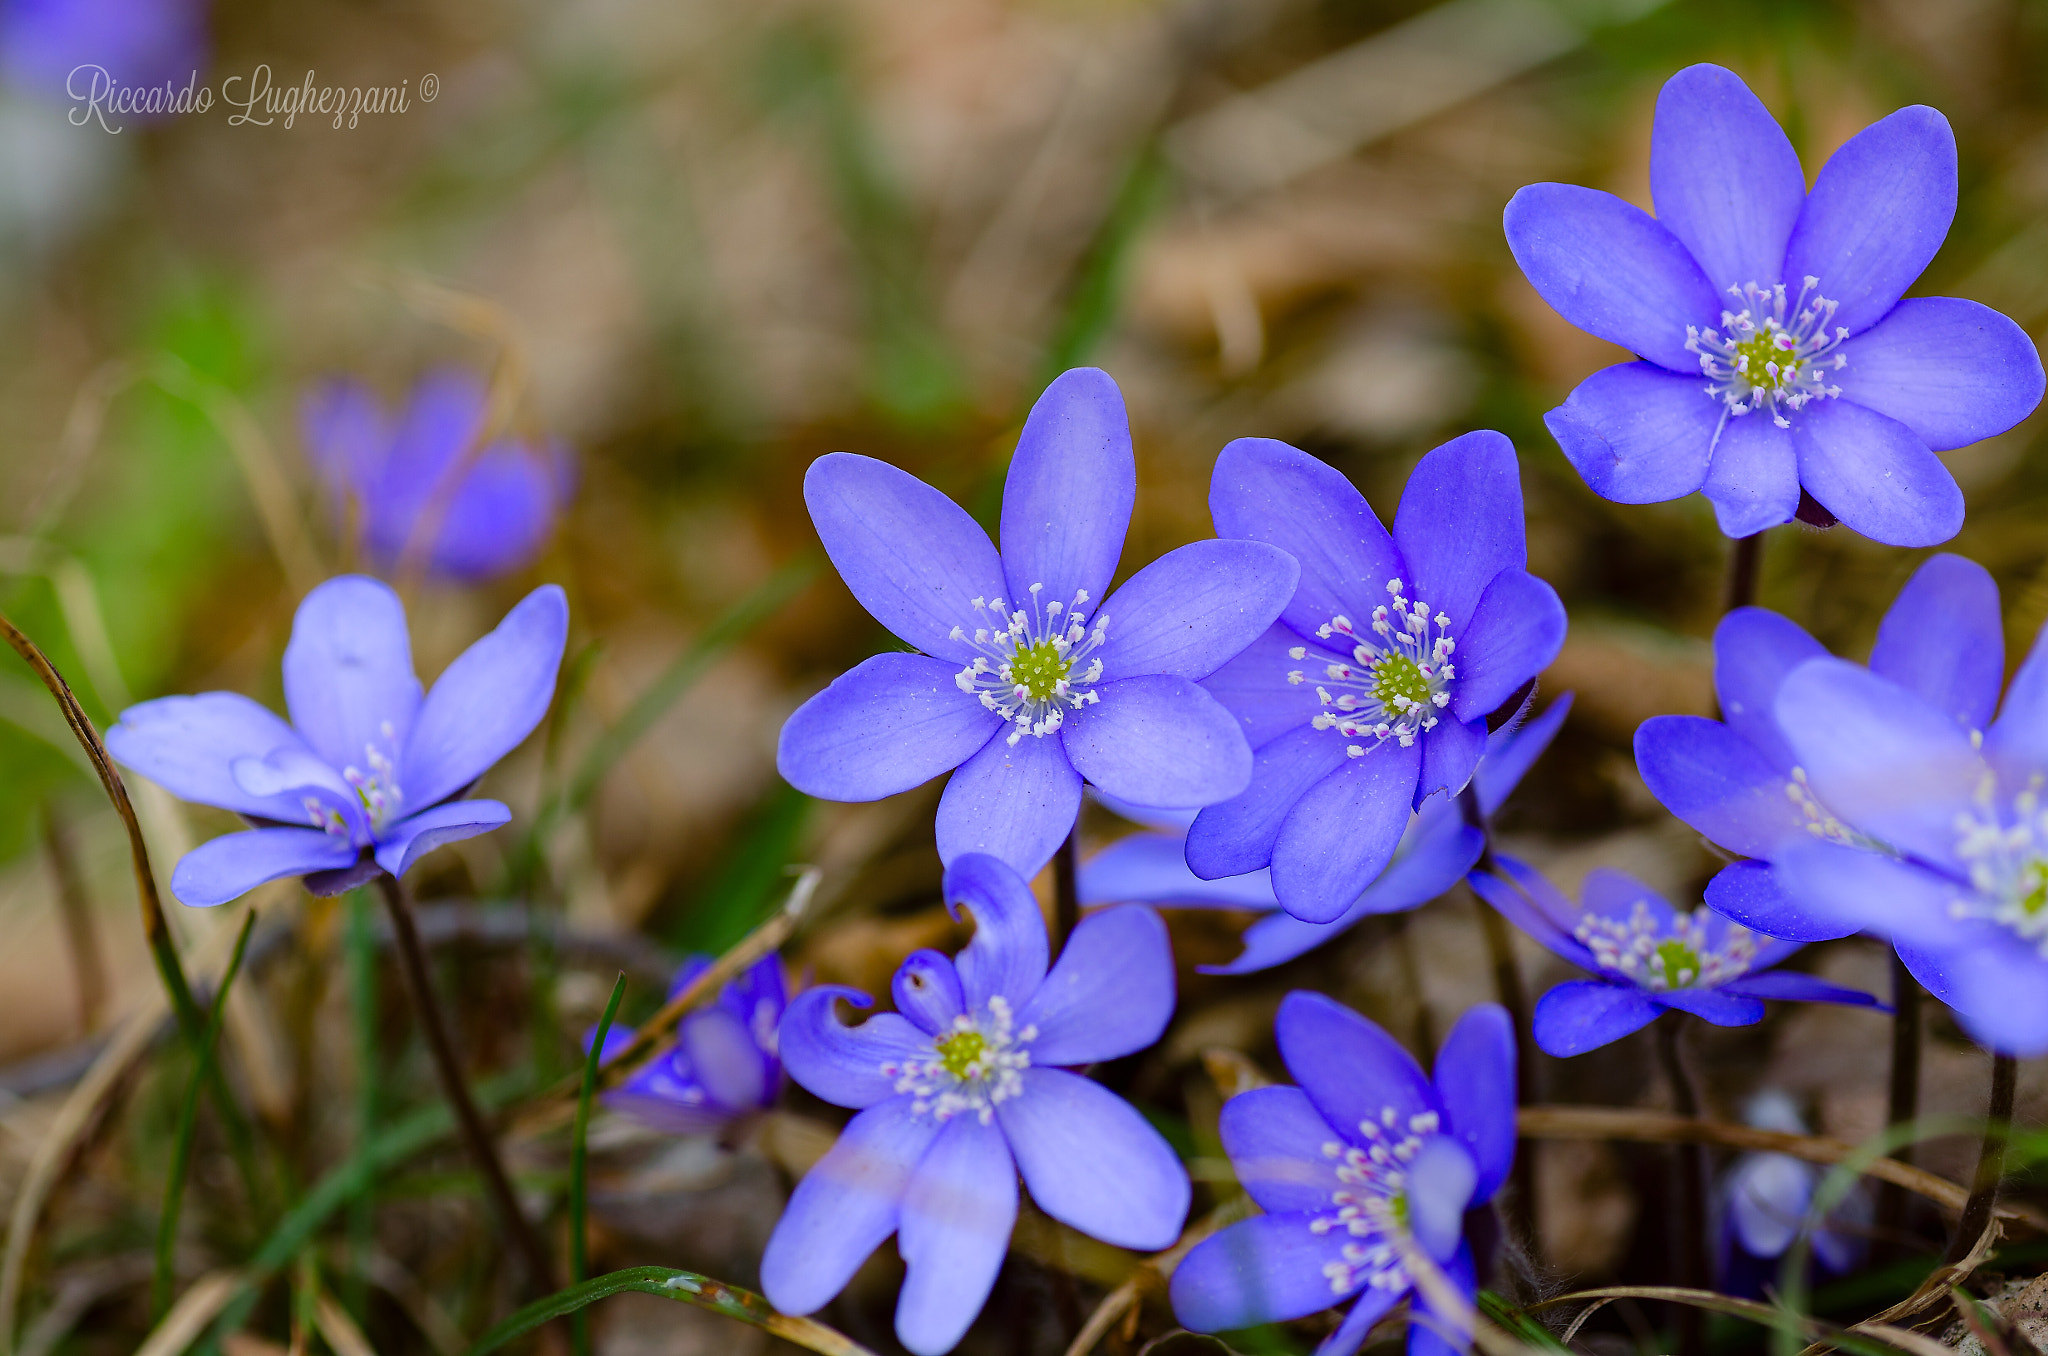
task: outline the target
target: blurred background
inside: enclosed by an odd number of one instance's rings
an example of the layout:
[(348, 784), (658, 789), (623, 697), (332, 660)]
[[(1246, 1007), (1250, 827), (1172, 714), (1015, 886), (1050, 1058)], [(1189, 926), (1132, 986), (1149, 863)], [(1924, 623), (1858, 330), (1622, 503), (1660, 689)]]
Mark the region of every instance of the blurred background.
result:
[[(837, 448), (891, 460), (991, 518), (1021, 417), (1049, 376), (1078, 363), (1107, 368), (1129, 400), (1141, 486), (1123, 571), (1206, 534), (1209, 466), (1232, 437), (1280, 437), (1342, 467), (1388, 520), (1409, 467), (1432, 445), (1474, 426), (1504, 430), (1522, 452), (1532, 566), (1565, 596), (1573, 630), (1542, 694), (1578, 693), (1568, 727), (1502, 816), (1506, 840), (1566, 886), (1605, 863), (1688, 900), (1718, 863), (1646, 794), (1629, 749), (1636, 724), (1657, 712), (1707, 712), (1726, 549), (1704, 501), (1617, 507), (1587, 492), (1539, 423), (1582, 376), (1622, 355), (1558, 320), (1514, 268), (1499, 221), (1515, 188), (1544, 178), (1604, 187), (1646, 207), (1650, 112), (1663, 79), (1696, 60), (1735, 68), (1783, 121), (1810, 174), (1861, 126), (1908, 102), (1945, 111), (1961, 144), (1962, 202), (1949, 241), (1915, 292), (1978, 299), (2037, 332), (2048, 313), (2048, 14), (2038, 0), (1103, 0), (446, 3), (442, 0), (6, 0), (0, 13), (0, 599), (50, 652), (102, 728), (131, 700), (224, 687), (282, 707), (277, 666), (299, 595), (330, 572), (373, 568), (402, 586), (427, 679), (540, 581), (569, 590), (572, 638), (552, 722), (488, 780), (515, 825), (438, 853), (412, 882), (458, 912), (440, 959), (473, 1069), (567, 1070), (623, 956), (635, 969), (626, 1015), (652, 1011), (675, 955), (724, 949), (776, 907), (798, 862), (825, 869), (819, 901), (787, 955), (808, 976), (880, 990), (905, 950), (958, 936), (938, 905), (931, 787), (875, 806), (819, 805), (779, 782), (772, 757), (781, 718), (851, 662), (892, 644), (824, 565), (799, 494), (808, 461)], [(11, 658), (0, 674), (0, 1192), (7, 1200), (110, 1025), (155, 986), (117, 823), (45, 694)], [(1428, 1047), (1493, 980), (1464, 891), (1263, 976), (1227, 982), (1183, 971), (1183, 1011), (1163, 1046), (1107, 1073), (1193, 1155), (1213, 1155), (1218, 1090), (1201, 1053), (1234, 1049), (1278, 1073), (1266, 1033), (1287, 988), (1323, 988)], [(128, 1351), (149, 1328), (146, 1258), (184, 1069), (170, 1056), (142, 1065), (80, 1142), (27, 1266), (22, 1321), (61, 1310), (44, 1349)], [(361, 1068), (340, 957), (343, 906), (286, 886), (258, 899), (279, 934), (231, 1005), (232, 1077), (305, 1182), (348, 1146)], [(670, 1263), (748, 1284), (805, 1133), (830, 1135), (827, 1109), (795, 1098), (804, 1132), (683, 1150), (599, 1127), (597, 1264)], [(386, 1272), (350, 1298), (378, 1350), (428, 1350), (482, 1330), (511, 1293), (458, 1155), (388, 1182), (367, 1230)], [(1789, 1093), (1815, 1129), (1855, 1141), (1882, 1125), (1889, 1026), (1871, 1012), (1781, 1008), (1762, 1026), (1694, 1040), (1712, 1112), (1732, 1119), (1761, 1087)], [(1662, 1158), (1583, 1141), (1540, 1150), (1535, 1284), (1660, 1278)], [(532, 528), (512, 557), (467, 565), (374, 533), (350, 457), (429, 446), (446, 423), (483, 428), (514, 489), (472, 513)], [(1959, 549), (2001, 581), (2015, 663), (2048, 613), (2048, 473), (2040, 417), (1948, 458), (1970, 504)], [(1865, 655), (1883, 608), (1923, 555), (1794, 525), (1767, 540), (1761, 597), (1846, 655)], [(970, 1351), (1053, 1352), (1130, 1262), (1030, 1218)], [(758, 1351), (766, 1337), (702, 1312), (630, 1296), (596, 1312), (605, 1351)], [(251, 1240), (230, 1172), (201, 1153), (180, 1276), (234, 1263)], [(1551, 1101), (1662, 1104), (1646, 1038), (1541, 1073)], [(78, 64), (213, 92), (206, 112), (81, 116)], [(1923, 1106), (1979, 1114), (1985, 1062), (1942, 1017), (1932, 1024)], [(393, 1109), (435, 1097), (391, 974), (374, 1039)], [(231, 819), (138, 789), (159, 873)], [(824, 1318), (888, 1351), (891, 1248)], [(238, 102), (270, 87), (364, 87), (382, 109), (350, 118)], [(1857, 940), (1810, 949), (1803, 965), (1883, 992), (1885, 953)], [(184, 948), (217, 965), (240, 912), (170, 906)], [(1179, 915), (1183, 967), (1232, 957), (1239, 918)], [(285, 1343), (292, 1322), (279, 1286), (231, 1344)], [(519, 1168), (559, 1203), (560, 1143), (537, 1141)], [(438, 415), (407, 405), (434, 372), (470, 392)], [(1930, 1144), (1922, 1165), (1963, 1179), (1971, 1147)], [(1642, 1339), (1612, 1311), (1588, 1332), (1624, 1351)], [(2022, 1117), (2048, 1109), (2048, 1076), (2024, 1068)], [(1155, 1304), (1114, 1351), (1165, 1330)], [(1276, 1350), (1308, 1350), (1314, 1327), (1270, 1335)], [(1530, 948), (1531, 986), (1565, 976)], [(361, 421), (332, 414), (339, 379)]]

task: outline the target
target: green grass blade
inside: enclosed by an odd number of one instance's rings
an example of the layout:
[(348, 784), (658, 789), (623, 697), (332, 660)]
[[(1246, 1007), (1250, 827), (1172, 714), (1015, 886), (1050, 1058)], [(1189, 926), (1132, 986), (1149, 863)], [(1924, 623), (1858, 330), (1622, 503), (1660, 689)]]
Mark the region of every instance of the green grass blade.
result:
[(217, 1046), (232, 985), (239, 972), (256, 917), (253, 909), (246, 913), (229, 963), (216, 994), (203, 1035), (196, 1048), (194, 1068), (182, 1103), (156, 1242), (151, 1292), (152, 1321), (160, 1321), (171, 1305), (174, 1280), (174, 1253), (179, 1219), (195, 1135), (199, 1105), (211, 1081)]
[[(586, 1137), (596, 1081), (606, 1039), (615, 1018), (627, 981), (623, 971), (617, 978), (585, 1061), (572, 1139), (570, 1201), (570, 1286), (582, 1281), (587, 1268), (587, 1150)], [(579, 1307), (572, 1322), (574, 1356), (590, 1356), (589, 1318)]]
[(763, 1329), (824, 1356), (873, 1356), (870, 1352), (834, 1330), (807, 1319), (791, 1318), (777, 1313), (762, 1297), (699, 1274), (653, 1266), (623, 1269), (573, 1285), (521, 1308), (484, 1334), (466, 1356), (484, 1356), (545, 1323), (579, 1311), (599, 1300), (631, 1290), (696, 1305)]

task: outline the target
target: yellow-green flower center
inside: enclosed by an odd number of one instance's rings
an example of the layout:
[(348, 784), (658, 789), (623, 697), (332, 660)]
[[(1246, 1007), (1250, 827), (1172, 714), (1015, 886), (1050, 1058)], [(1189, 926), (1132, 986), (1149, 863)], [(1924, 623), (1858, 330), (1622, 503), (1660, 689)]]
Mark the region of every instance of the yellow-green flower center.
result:
[(1010, 676), (1016, 685), (1023, 688), (1032, 702), (1043, 702), (1050, 699), (1071, 670), (1072, 661), (1048, 638), (1020, 650), (1010, 662)]
[(2048, 908), (2048, 861), (2037, 858), (2027, 864), (2022, 871), (2019, 904), (2028, 916), (2038, 915)]
[(1694, 947), (1681, 940), (1668, 939), (1658, 944), (1656, 954), (1662, 962), (1663, 977), (1668, 985), (1675, 988), (1688, 986), (1699, 976), (1702, 967), (1700, 955)]
[(1374, 665), (1372, 695), (1387, 711), (1403, 712), (1422, 707), (1432, 696), (1429, 680), (1415, 660), (1403, 653), (1387, 653)]
[(980, 1030), (958, 1030), (934, 1044), (942, 1066), (953, 1078), (964, 1081), (979, 1076), (983, 1071), (983, 1062), (988, 1050), (988, 1042)]
[[(1752, 388), (1774, 391), (1787, 391), (1793, 388), (1803, 364), (1792, 341), (1781, 330), (1767, 329), (1734, 344), (1738, 370)], [(1771, 371), (1770, 364), (1776, 364), (1776, 372)]]

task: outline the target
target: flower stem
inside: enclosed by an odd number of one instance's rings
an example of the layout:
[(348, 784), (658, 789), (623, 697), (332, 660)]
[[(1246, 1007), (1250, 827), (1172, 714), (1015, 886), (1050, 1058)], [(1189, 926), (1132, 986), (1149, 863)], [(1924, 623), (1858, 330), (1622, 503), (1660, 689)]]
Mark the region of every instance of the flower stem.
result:
[[(1917, 1118), (1922, 1038), (1921, 988), (1895, 952), (1892, 957), (1892, 993), (1893, 1005), (1892, 1044), (1887, 1123), (1894, 1130)], [(1881, 1246), (1894, 1251), (1904, 1231), (1907, 1197), (1903, 1188), (1887, 1182), (1880, 1190), (1874, 1227)], [(1900, 1143), (1890, 1155), (1899, 1161), (1911, 1163), (1913, 1143)]]
[(1991, 1082), (1985, 1129), (1972, 1187), (1944, 1262), (1953, 1264), (1967, 1257), (1990, 1223), (2003, 1173), (2005, 1141), (2009, 1134), (2016, 1089), (2017, 1064), (2014, 1056), (1993, 1052)]
[(1756, 598), (1764, 532), (1759, 532), (1732, 541), (1724, 595), (1724, 613), (1754, 604)]
[[(1674, 1146), (1676, 1175), (1676, 1208), (1672, 1213), (1672, 1253), (1678, 1272), (1677, 1285), (1694, 1289), (1709, 1288), (1705, 1247), (1707, 1160), (1703, 1144), (1682, 1144)], [(1674, 1109), (1683, 1116), (1697, 1120), (1702, 1109), (1697, 1089), (1684, 1060), (1680, 1044), (1684, 1030), (1682, 1014), (1671, 1014), (1671, 1019), (1655, 1022), (1658, 1056), (1672, 1093)], [(1677, 1356), (1699, 1356), (1704, 1349), (1703, 1311), (1688, 1305), (1673, 1305)]]
[(1079, 819), (1055, 856), (1055, 943), (1062, 945), (1079, 921), (1079, 910), (1077, 881), (1079, 848)]
[(556, 1290), (549, 1257), (520, 1207), (493, 1140), (469, 1092), (430, 981), (411, 906), (401, 882), (386, 873), (376, 879), (391, 916), (400, 966), (444, 1092), (452, 1107), (466, 1147), (524, 1269), (530, 1289), (537, 1297)]
[[(1509, 1014), (1515, 1034), (1517, 1063), (1517, 1105), (1530, 1106), (1539, 1100), (1537, 1050), (1534, 1044), (1530, 997), (1515, 951), (1512, 931), (1507, 921), (1484, 900), (1475, 900), (1479, 921), (1493, 972), (1497, 998)], [(1511, 1228), (1519, 1228), (1526, 1244), (1533, 1246), (1537, 1238), (1534, 1156), (1529, 1145), (1523, 1144), (1515, 1157), (1512, 1172), (1514, 1218), (1507, 1220)], [(1491, 869), (1492, 857), (1489, 826), (1474, 785), (1468, 784), (1460, 794), (1459, 805), (1467, 824), (1480, 830), (1483, 839), (1478, 869)]]

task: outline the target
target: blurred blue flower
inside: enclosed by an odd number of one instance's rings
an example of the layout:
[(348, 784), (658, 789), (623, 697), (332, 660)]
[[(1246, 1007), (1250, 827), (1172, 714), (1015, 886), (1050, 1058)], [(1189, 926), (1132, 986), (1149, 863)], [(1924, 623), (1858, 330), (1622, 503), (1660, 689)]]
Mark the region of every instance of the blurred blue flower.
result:
[(826, 550), (852, 593), (877, 620), (922, 653), (880, 653), (837, 679), (790, 717), (781, 734), (777, 767), (792, 786), (823, 799), (860, 802), (892, 795), (953, 770), (937, 812), (937, 848), (948, 863), (969, 852), (991, 853), (1028, 875), (1047, 862), (1076, 821), (1083, 780), (1133, 803), (1193, 809), (1240, 793), (1251, 776), (1251, 754), (1230, 713), (1196, 683), (1237, 655), (1269, 626), (1294, 588), (1298, 569), (1285, 553), (1255, 542), (1212, 540), (1182, 546), (1142, 569), (1096, 610), (1115, 572), (1134, 501), (1135, 467), (1122, 396), (1105, 372), (1076, 368), (1054, 381), (1030, 412), (1008, 472), (1001, 519), (1002, 555), (968, 514), (936, 490), (884, 462), (841, 452), (820, 458), (806, 475), (805, 498)]
[[(1648, 787), (1669, 810), (1716, 844), (1749, 859), (1724, 868), (1708, 886), (1704, 901), (1715, 910), (1770, 936), (1805, 941), (1833, 939), (1860, 930), (1850, 919), (1815, 914), (1780, 889), (1768, 862), (1788, 847), (1818, 838), (1865, 850), (1887, 850), (1843, 822), (1816, 791), (1777, 723), (1775, 705), (1780, 685), (1795, 667), (1829, 653), (1800, 627), (1776, 613), (1752, 606), (1724, 616), (1714, 638), (1716, 694), (1726, 722), (1681, 715), (1656, 716), (1640, 726), (1634, 740), (1638, 767)], [(1947, 712), (1965, 732), (1984, 729), (1996, 707), (2004, 670), (2004, 641), (1997, 586), (1981, 565), (1945, 552), (1928, 558), (1904, 587), (1882, 621), (1868, 667)]]
[[(1718, 1286), (1723, 1293), (1761, 1299), (1778, 1288), (1782, 1258), (1800, 1232), (1825, 1171), (1821, 1166), (1777, 1152), (1756, 1152), (1740, 1155), (1723, 1175), (1715, 1196)], [(1818, 1269), (1837, 1275), (1849, 1273), (1862, 1263), (1874, 1217), (1871, 1199), (1858, 1183), (1811, 1235), (1811, 1256)], [(1752, 1127), (1805, 1136), (1809, 1131), (1789, 1097), (1773, 1088), (1754, 1097), (1743, 1118)]]
[(1249, 790), (1202, 811), (1188, 833), (1186, 860), (1193, 873), (1209, 880), (1269, 869), (1280, 906), (1303, 922), (1338, 920), (1392, 859), (1413, 811), (1437, 791), (1453, 797), (1467, 784), (1487, 744), (1486, 718), (1553, 659), (1566, 633), (1565, 610), (1548, 584), (1527, 573), (1521, 488), (1514, 449), (1504, 436), (1483, 431), (1464, 435), (1427, 453), (1409, 477), (1391, 535), (1342, 473), (1291, 446), (1267, 439), (1241, 439), (1226, 446), (1217, 463), (1210, 502), (1219, 533), (1278, 545), (1301, 562), (1300, 584), (1274, 627), (1204, 684), (1239, 719), (1255, 752)]
[[(1154, 828), (1118, 840), (1083, 863), (1078, 874), (1078, 897), (1083, 905), (1130, 901), (1164, 906), (1253, 910), (1268, 914), (1244, 931), (1244, 952), (1229, 965), (1197, 967), (1211, 973), (1245, 974), (1271, 968), (1333, 939), (1366, 916), (1411, 910), (1447, 892), (1479, 861), (1485, 836), (1466, 822), (1459, 802), (1442, 797), (1430, 800), (1412, 818), (1388, 866), (1343, 913), (1329, 923), (1306, 923), (1285, 913), (1273, 892), (1269, 870), (1208, 881), (1194, 875), (1185, 862), (1184, 841), (1191, 818), (1111, 802), (1109, 808)], [(1572, 703), (1568, 692), (1535, 721), (1494, 732), (1472, 778), (1483, 814), (1493, 814), (1558, 732)]]
[(1880, 1006), (1870, 995), (1845, 989), (1800, 972), (1772, 970), (1804, 944), (1765, 937), (1706, 908), (1681, 913), (1650, 888), (1620, 872), (1602, 868), (1588, 874), (1582, 890), (1582, 907), (1575, 907), (1541, 875), (1512, 857), (1495, 857), (1496, 874), (1477, 870), (1468, 879), (1485, 900), (1554, 954), (1596, 975), (1596, 979), (1561, 983), (1539, 998), (1531, 1020), (1535, 1043), (1548, 1054), (1562, 1058), (1596, 1049), (1644, 1027), (1667, 1010), (1689, 1012), (1720, 1027), (1750, 1025), (1763, 1019), (1765, 998)]
[(1426, 1255), (1470, 1306), (1476, 1292), (1474, 1256), (1464, 1236), (1465, 1212), (1489, 1200), (1508, 1175), (1516, 1143), (1515, 1037), (1506, 1010), (1491, 1004), (1472, 1008), (1455, 1024), (1438, 1055), (1433, 1083), (1404, 1048), (1373, 1023), (1322, 995), (1295, 991), (1284, 999), (1274, 1025), (1281, 1056), (1300, 1087), (1265, 1087), (1233, 1097), (1223, 1108), (1218, 1129), (1239, 1181), (1265, 1214), (1233, 1224), (1198, 1244), (1173, 1272), (1170, 1294), (1176, 1317), (1190, 1329), (1209, 1333), (1295, 1319), (1359, 1298), (1316, 1356), (1349, 1356), (1404, 1295), (1415, 1295), (1408, 1342), (1410, 1356), (1458, 1352), (1470, 1343), (1459, 1314), (1441, 1312), (1414, 1283), (1416, 1253)]
[(1619, 503), (1648, 503), (1704, 492), (1727, 536), (1745, 536), (1795, 517), (1803, 490), (1827, 512), (1868, 538), (1896, 545), (1928, 545), (1953, 537), (1964, 519), (1961, 491), (1936, 454), (2006, 431), (2030, 413), (2043, 395), (2044, 372), (2033, 343), (2013, 321), (1977, 303), (1949, 298), (1900, 299), (1941, 247), (1957, 206), (1957, 150), (1946, 118), (1927, 106), (1905, 107), (1865, 129), (1829, 158), (1810, 191), (1795, 151), (1771, 115), (1736, 75), (1715, 65), (1693, 65), (1670, 78), (1657, 101), (1649, 168), (1656, 218), (1607, 192), (1549, 182), (1519, 190), (1504, 213), (1508, 245), (1536, 291), (1569, 322), (1640, 357), (1588, 377), (1545, 422), (1592, 490)]
[(1773, 706), (1779, 728), (1814, 792), (1858, 842), (1812, 838), (1779, 849), (1772, 865), (1782, 890), (1815, 925), (1886, 936), (1917, 980), (1953, 1009), (1969, 1034), (1993, 1050), (2026, 1058), (2048, 1050), (2048, 813), (2041, 796), (2048, 779), (2048, 628), (2044, 628), (2007, 690), (1995, 720), (1987, 720), (1998, 671), (1997, 650), (1976, 657), (1987, 671), (1957, 676), (1949, 700), (1835, 658), (1809, 659), (1784, 678)]
[[(655, 1129), (679, 1135), (708, 1133), (737, 1118), (772, 1107), (781, 1089), (783, 1069), (777, 1055), (777, 1029), (789, 1000), (781, 959), (772, 953), (726, 984), (711, 1003), (684, 1015), (678, 1024), (675, 1047), (635, 1072), (601, 1099), (608, 1107)], [(709, 956), (691, 956), (675, 975), (668, 994), (672, 999), (714, 963)], [(635, 1032), (614, 1028), (607, 1032), (602, 1060), (610, 1060), (632, 1042)], [(595, 1027), (584, 1036), (586, 1049), (595, 1034)]]
[(964, 853), (947, 868), (944, 890), (950, 908), (970, 907), (976, 934), (955, 961), (931, 950), (916, 951), (898, 969), (892, 987), (897, 1010), (847, 1028), (834, 1013), (836, 999), (866, 1008), (868, 996), (841, 986), (815, 988), (795, 997), (781, 1027), (781, 1055), (796, 1082), (826, 1101), (858, 1110), (836, 1144), (799, 1183), (767, 1246), (761, 1272), (766, 1296), (783, 1312), (806, 1315), (827, 1303), (892, 1232), (908, 1270), (894, 1317), (899, 1340), (921, 1356), (951, 1350), (982, 1308), (1007, 1250), (1018, 1206), (1019, 1172), (1039, 1208), (1055, 1219), (1119, 1247), (1157, 1251), (1176, 1240), (1191, 1197), (1188, 1178), (1169, 1144), (1131, 1106), (1098, 1084), (1062, 1068), (1118, 1058), (1153, 1044), (1165, 1029), (1174, 1005), (1173, 965), (1165, 926), (1151, 909), (1130, 905), (1091, 914), (1076, 927), (1049, 973), (1046, 928), (1038, 905), (1022, 877), (994, 857)]
[(567, 449), (555, 442), (541, 446), (506, 437), (479, 448), (489, 417), (488, 389), (472, 372), (446, 367), (421, 378), (399, 418), (389, 419), (375, 394), (358, 381), (334, 378), (313, 388), (303, 404), (303, 429), (309, 456), (361, 550), (379, 569), (396, 569), (409, 551), (419, 552), (420, 562), (437, 574), (472, 581), (500, 576), (529, 564), (540, 552), (573, 488), (573, 468)]
[(429, 850), (506, 824), (510, 811), (498, 801), (457, 799), (534, 729), (550, 704), (566, 637), (568, 604), (559, 586), (542, 586), (516, 605), (499, 626), (459, 656), (424, 695), (413, 668), (404, 607), (390, 587), (368, 577), (342, 576), (319, 585), (301, 602), (283, 661), (283, 684), (291, 724), (247, 697), (227, 692), (163, 698), (129, 708), (105, 737), (113, 758), (185, 800), (233, 811), (263, 827), (219, 837), (185, 854), (172, 873), (172, 892), (186, 905), (216, 906), (274, 879), (303, 875), (314, 894), (335, 894), (384, 872), (400, 877)]
[(122, 86), (159, 87), (169, 84), (182, 91), (208, 61), (207, 0), (0, 0), (0, 70), (9, 84), (42, 98), (71, 104), (91, 97), (93, 66)]

